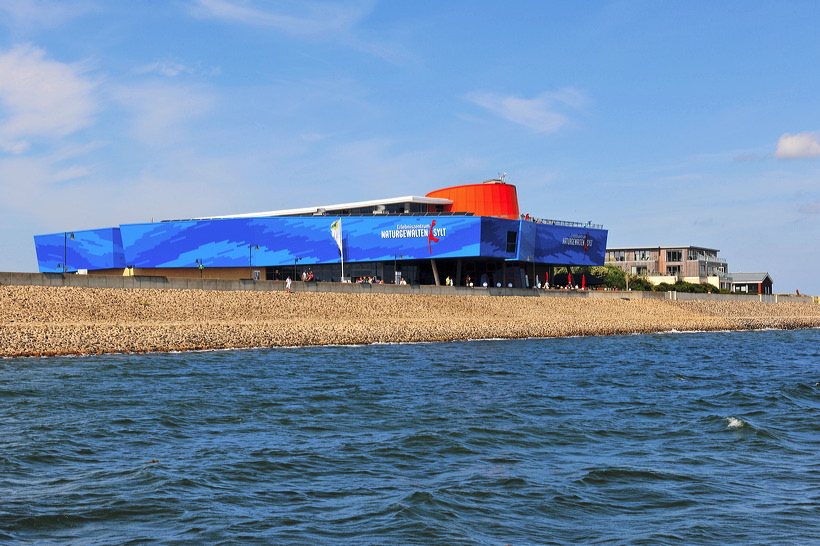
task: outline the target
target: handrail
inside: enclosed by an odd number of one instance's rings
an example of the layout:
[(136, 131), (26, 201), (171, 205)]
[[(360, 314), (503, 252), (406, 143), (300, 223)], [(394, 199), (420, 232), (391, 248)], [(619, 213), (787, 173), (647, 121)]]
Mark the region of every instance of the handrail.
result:
[(594, 224), (590, 222), (580, 222), (560, 220), (530, 217), (522, 217), (522, 219), (536, 223), (558, 225), (572, 227), (584, 227), (594, 229), (604, 229), (603, 224)]

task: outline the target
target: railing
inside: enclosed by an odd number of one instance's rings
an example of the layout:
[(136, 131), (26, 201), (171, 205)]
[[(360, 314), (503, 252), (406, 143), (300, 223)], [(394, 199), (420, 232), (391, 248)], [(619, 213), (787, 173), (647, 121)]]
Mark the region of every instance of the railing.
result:
[(705, 257), (697, 257), (693, 258), (691, 257), (687, 258), (687, 261), (703, 261), (708, 262), (727, 263), (726, 259), (717, 257), (707, 257), (703, 256)]
[(594, 224), (590, 222), (578, 222), (550, 219), (546, 219), (531, 217), (522, 217), (522, 219), (537, 223), (548, 224), (572, 227), (576, 227), (596, 229), (604, 229), (603, 224)]
[[(629, 259), (625, 256), (616, 256), (611, 258), (607, 258), (607, 261), (618, 262), (642, 262), (651, 261), (655, 262), (659, 261), (659, 257), (639, 257), (637, 256), (633, 259)], [(718, 263), (725, 264), (728, 262), (722, 258), (698, 258), (696, 259), (688, 259), (685, 261), (700, 261)], [(680, 263), (678, 262), (670, 262), (673, 263)]]

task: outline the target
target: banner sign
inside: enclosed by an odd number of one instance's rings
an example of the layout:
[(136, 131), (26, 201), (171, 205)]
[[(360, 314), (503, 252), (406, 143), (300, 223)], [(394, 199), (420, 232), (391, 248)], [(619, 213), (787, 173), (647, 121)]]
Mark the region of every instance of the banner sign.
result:
[(118, 228), (73, 232), (73, 240), (65, 233), (35, 236), (35, 242), (40, 272), (60, 272), (65, 260), (71, 269), (105, 269), (131, 266), (139, 268), (253, 267), (282, 266), (298, 262), (302, 265), (332, 263), (394, 261), (398, 255), (404, 260), (459, 258), (493, 260), (514, 260), (562, 265), (603, 265), (607, 234), (606, 230), (572, 227), (526, 221), (470, 216), (401, 216), (376, 215), (336, 217), (270, 217), (172, 221), (122, 225)]

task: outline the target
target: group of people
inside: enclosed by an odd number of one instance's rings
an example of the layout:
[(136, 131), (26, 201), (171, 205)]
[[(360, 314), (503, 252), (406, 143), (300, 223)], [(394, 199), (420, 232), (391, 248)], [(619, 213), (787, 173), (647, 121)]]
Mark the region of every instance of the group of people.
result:
[(573, 285), (569, 284), (561, 286), (556, 285), (550, 286), (549, 282), (545, 282), (543, 285), (539, 285), (534, 288), (541, 288), (545, 290), (553, 289), (560, 290), (589, 290), (590, 288), (586, 286)]
[[(360, 277), (353, 282), (360, 284), (368, 283), (373, 284), (384, 284), (384, 281), (376, 277)], [(309, 282), (314, 280), (314, 275), (311, 269), (302, 273), (301, 280), (305, 282)], [(288, 275), (285, 281), (285, 288), (286, 292), (292, 292), (292, 279), (290, 275)], [(407, 283), (405, 279), (401, 278), (399, 285), (406, 285)]]
[[(308, 271), (303, 271), (301, 275), (301, 281), (306, 282), (315, 281), (315, 276), (311, 269), (306, 270)], [(289, 293), (292, 291), (292, 283), (293, 281), (290, 275), (287, 275), (285, 282), (285, 291)], [(281, 278), (277, 269), (274, 274), (274, 279), (278, 280)]]
[[(377, 277), (359, 277), (355, 282), (359, 284), (365, 283), (376, 284), (385, 284), (384, 280), (380, 279)], [(398, 284), (403, 285), (407, 284), (406, 280), (402, 277)], [(392, 280), (390, 284), (395, 283)]]
[(384, 284), (384, 281), (376, 277), (359, 277), (355, 282), (358, 284)]
[(520, 216), (521, 220), (530, 221), (541, 224), (554, 224), (555, 222), (551, 220), (545, 220), (533, 217), (532, 217), (528, 214), (521, 214)]
[[(448, 286), (454, 286), (454, 282), (453, 278), (448, 275), (445, 280), (445, 285)], [(470, 287), (474, 286), (471, 276), (467, 276), (465, 280), (465, 286)]]
[[(545, 220), (533, 217), (528, 214), (521, 214), (519, 219), (526, 221), (531, 221), (535, 223), (544, 224), (549, 224), (554, 225), (556, 221), (550, 220)], [(584, 223), (583, 224), (584, 227), (592, 227), (593, 225), (591, 220)]]

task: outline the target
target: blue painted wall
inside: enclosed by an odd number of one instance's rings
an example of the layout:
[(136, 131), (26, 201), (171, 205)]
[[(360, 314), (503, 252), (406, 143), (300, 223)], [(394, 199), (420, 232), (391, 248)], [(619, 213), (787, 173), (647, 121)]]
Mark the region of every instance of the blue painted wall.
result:
[[(61, 272), (64, 246), (69, 269), (104, 269), (131, 266), (142, 268), (195, 267), (199, 259), (205, 267), (259, 267), (291, 264), (298, 258), (302, 264), (340, 263), (340, 252), (330, 230), (337, 217), (304, 217), (242, 218), (167, 222), (123, 225), (117, 228), (74, 232), (75, 239), (66, 241), (63, 233), (35, 236), (39, 267), (42, 272)], [(341, 218), (345, 262), (361, 262), (439, 258), (480, 258), (530, 261), (566, 265), (603, 265), (607, 230), (568, 227), (524, 221), (465, 216), (360, 216)], [(509, 231), (516, 233), (516, 244), (509, 250), (507, 244)]]
[(104, 229), (87, 230), (40, 235), (34, 237), (39, 270), (43, 272), (72, 272), (81, 269), (105, 269), (124, 268), (126, 264), (124, 258), (123, 247), (119, 228), (102, 228)]
[[(608, 231), (583, 227), (573, 227), (545, 224), (532, 224), (536, 226), (534, 237), (534, 253), (536, 262), (547, 263), (559, 265), (584, 265), (591, 266), (604, 264)], [(519, 259), (526, 259), (523, 255)]]
[[(338, 263), (341, 259), (339, 249), (331, 233), (331, 224), (339, 219), (332, 217), (278, 217), (274, 218), (247, 218), (122, 225), (121, 230), (127, 264), (140, 268), (171, 267), (194, 267), (198, 258), (207, 267), (244, 267), (251, 263), (255, 266), (289, 264), (299, 257), (301, 264)], [(343, 217), (341, 222), (346, 262), (392, 260), (399, 253), (404, 259), (439, 258), (479, 255), (482, 219), (471, 217), (378, 217)], [(430, 229), (433, 222), (433, 235), (430, 239)]]

